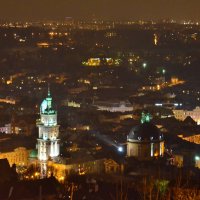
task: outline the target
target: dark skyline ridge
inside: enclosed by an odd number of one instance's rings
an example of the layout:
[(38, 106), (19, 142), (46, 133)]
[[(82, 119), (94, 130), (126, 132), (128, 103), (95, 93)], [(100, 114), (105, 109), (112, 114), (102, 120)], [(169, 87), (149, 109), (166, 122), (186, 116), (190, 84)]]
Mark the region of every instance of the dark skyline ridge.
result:
[(61, 22), (59, 23), (70, 21), (70, 20), (76, 22), (86, 22), (90, 23), (101, 22), (107, 22), (121, 23), (132, 22), (138, 24), (141, 22), (148, 23), (153, 23), (157, 24), (162, 23), (175, 23), (179, 24), (188, 23), (199, 25), (200, 21), (200, 20), (186, 19), (176, 20), (172, 18), (168, 18), (152, 19), (136, 19), (132, 18), (126, 19), (108, 19), (104, 18), (104, 19), (93, 16), (86, 18), (76, 18), (69, 16), (68, 17), (58, 18), (41, 18), (35, 19), (33, 18), (28, 20), (24, 19), (10, 19), (0, 18), (0, 23), (31, 23), (50, 22), (54, 23)]
[(151, 0), (153, 1), (145, 0), (127, 0), (123, 1), (119, 0), (94, 0), (96, 1), (88, 0), (47, 0), (28, 0), (0, 0), (1, 5), (0, 8), (0, 18), (7, 20), (30, 20), (53, 19), (63, 19), (68, 16), (69, 16), (75, 19), (90, 19), (94, 17), (106, 20), (149, 20), (169, 19), (173, 19), (178, 21), (183, 20), (187, 20), (200, 21), (200, 15), (199, 11), (200, 5), (200, 0)]

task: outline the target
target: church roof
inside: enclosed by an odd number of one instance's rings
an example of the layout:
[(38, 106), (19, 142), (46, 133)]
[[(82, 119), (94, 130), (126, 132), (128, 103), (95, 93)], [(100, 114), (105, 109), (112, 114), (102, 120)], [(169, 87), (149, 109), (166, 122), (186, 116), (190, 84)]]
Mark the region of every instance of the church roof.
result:
[(159, 129), (153, 124), (151, 122), (152, 117), (149, 112), (144, 111), (146, 112), (142, 112), (141, 119), (141, 124), (136, 126), (132, 128), (128, 136), (127, 135), (127, 140), (131, 142), (141, 142), (146, 141), (144, 142), (158, 141), (163, 140), (163, 136)]
[(30, 151), (29, 157), (32, 158), (37, 158), (38, 153), (37, 150), (34, 149)]
[(193, 120), (193, 118), (189, 116), (187, 116), (184, 121), (184, 123), (188, 124), (189, 125), (194, 125), (194, 126), (198, 124)]
[(144, 122), (143, 124), (133, 127), (130, 132), (128, 136), (128, 141), (146, 141), (156, 141), (163, 140), (163, 136), (159, 130), (156, 126), (149, 122)]

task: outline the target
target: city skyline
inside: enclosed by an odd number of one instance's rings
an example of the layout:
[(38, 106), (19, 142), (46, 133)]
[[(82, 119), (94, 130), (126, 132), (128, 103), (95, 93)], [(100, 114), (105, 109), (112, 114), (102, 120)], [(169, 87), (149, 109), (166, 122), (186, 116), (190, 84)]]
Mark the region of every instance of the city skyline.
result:
[(198, 11), (200, 2), (196, 0), (150, 0), (127, 0), (123, 1), (115, 0), (39, 0), (0, 0), (0, 135), (0, 200), (15, 199), (20, 200), (24, 199), (31, 200), (39, 199), (54, 200), (63, 199), (67, 200), (86, 199), (100, 200), (121, 199), (127, 200), (152, 199), (163, 200), (172, 199), (177, 200), (200, 199), (200, 81), (199, 77), (200, 71), (200, 15)]

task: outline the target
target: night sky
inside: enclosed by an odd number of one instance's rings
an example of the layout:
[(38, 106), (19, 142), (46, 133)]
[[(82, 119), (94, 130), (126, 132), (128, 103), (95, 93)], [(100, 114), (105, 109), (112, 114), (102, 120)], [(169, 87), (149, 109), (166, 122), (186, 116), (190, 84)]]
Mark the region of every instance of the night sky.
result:
[(69, 16), (78, 19), (90, 19), (94, 16), (101, 19), (131, 19), (135, 20), (142, 19), (148, 20), (149, 19), (166, 19), (185, 20), (183, 19), (200, 20), (200, 0), (0, 0), (0, 18), (2, 19), (19, 20), (46, 19), (62, 19)]

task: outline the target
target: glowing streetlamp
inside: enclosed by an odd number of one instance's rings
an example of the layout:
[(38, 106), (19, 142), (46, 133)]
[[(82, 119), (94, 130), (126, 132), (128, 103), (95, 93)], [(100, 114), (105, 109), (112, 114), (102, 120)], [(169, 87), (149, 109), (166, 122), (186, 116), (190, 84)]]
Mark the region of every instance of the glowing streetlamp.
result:
[(123, 152), (123, 150), (124, 152), (123, 147), (118, 147), (118, 151), (121, 152)]
[(198, 161), (200, 160), (200, 157), (199, 156), (195, 156), (195, 160)]
[(147, 67), (147, 63), (145, 62), (142, 64), (143, 68), (146, 68)]

